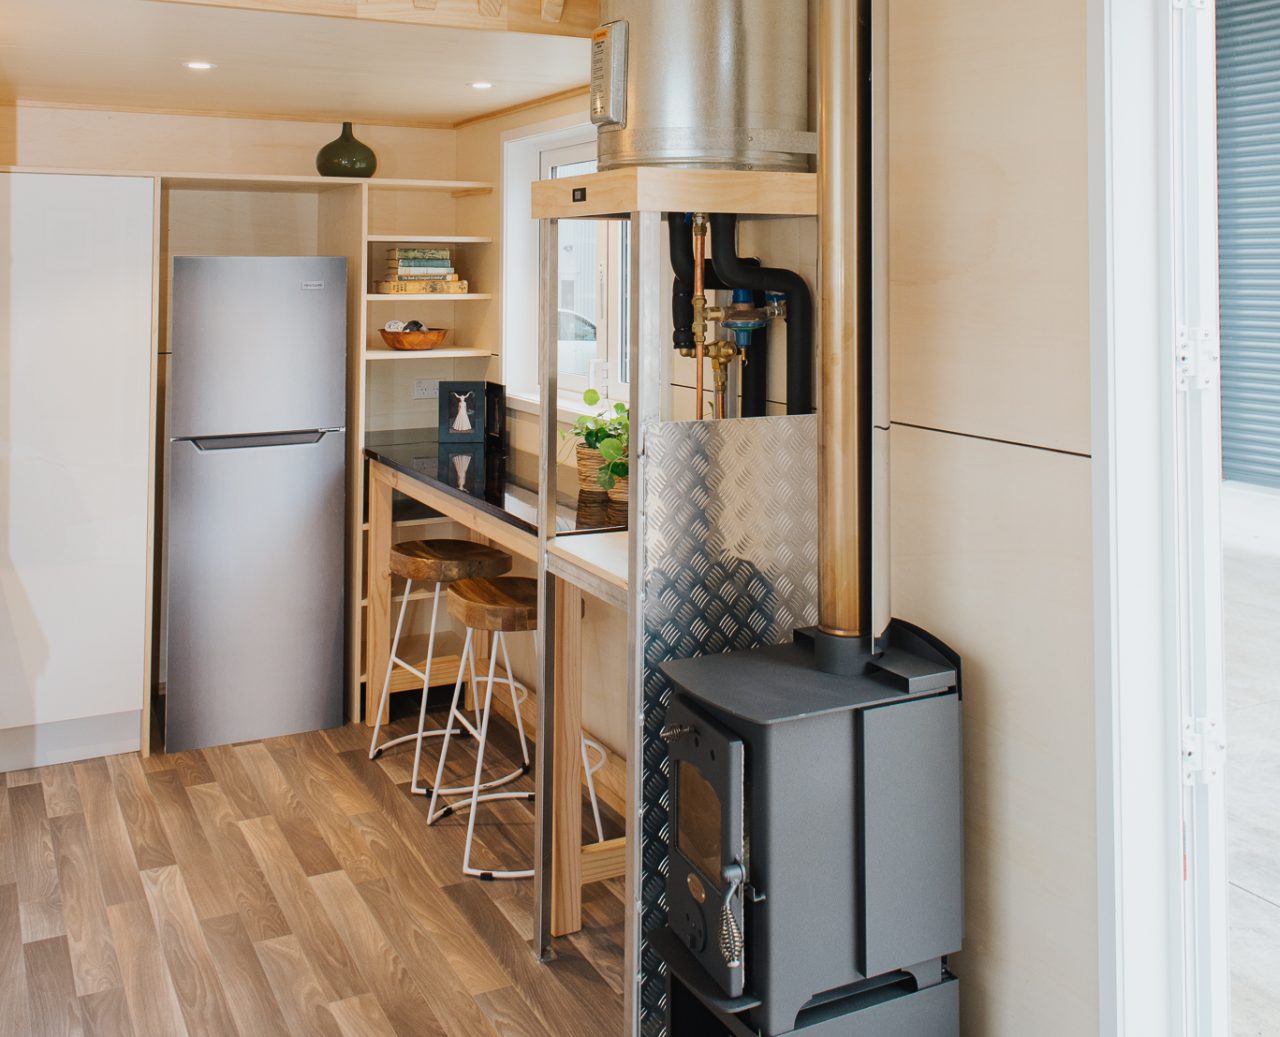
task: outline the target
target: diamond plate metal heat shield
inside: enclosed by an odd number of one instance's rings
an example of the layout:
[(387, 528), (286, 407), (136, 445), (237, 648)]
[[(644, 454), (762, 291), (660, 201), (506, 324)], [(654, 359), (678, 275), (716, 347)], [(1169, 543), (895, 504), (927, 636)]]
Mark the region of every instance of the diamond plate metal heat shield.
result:
[[(817, 622), (817, 533), (816, 416), (806, 415), (652, 425), (645, 438), (643, 613), (644, 657), (641, 816), (641, 934), (665, 923), (669, 801), (666, 749), (660, 735), (672, 688), (657, 666), (667, 660), (774, 644), (790, 640), (792, 629)], [(665, 1035), (665, 983), (662, 963), (645, 942), (640, 955), (640, 1028), (644, 1037)]]

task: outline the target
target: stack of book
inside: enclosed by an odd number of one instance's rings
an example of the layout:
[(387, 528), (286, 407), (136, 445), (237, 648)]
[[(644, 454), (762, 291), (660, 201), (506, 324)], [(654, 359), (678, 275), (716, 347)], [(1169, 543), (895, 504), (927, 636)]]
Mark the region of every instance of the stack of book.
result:
[(399, 247), (387, 250), (387, 269), (385, 281), (378, 284), (378, 290), (393, 293), (418, 294), (467, 294), (468, 282), (461, 279), (452, 264), (450, 250), (445, 248)]

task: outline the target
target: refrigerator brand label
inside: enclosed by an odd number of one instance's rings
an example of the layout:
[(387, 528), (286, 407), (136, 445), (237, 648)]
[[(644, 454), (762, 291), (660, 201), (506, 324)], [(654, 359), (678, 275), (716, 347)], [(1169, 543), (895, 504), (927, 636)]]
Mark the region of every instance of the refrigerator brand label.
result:
[(325, 288), (325, 281), (304, 281), (302, 284), (302, 290), (321, 290)]

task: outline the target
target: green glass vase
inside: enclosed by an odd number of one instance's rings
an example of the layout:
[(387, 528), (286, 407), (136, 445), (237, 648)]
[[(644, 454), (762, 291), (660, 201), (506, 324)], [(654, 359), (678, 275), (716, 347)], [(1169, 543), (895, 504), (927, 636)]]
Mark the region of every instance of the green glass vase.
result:
[(378, 160), (372, 149), (354, 137), (351, 122), (344, 122), (340, 136), (320, 149), (316, 157), (316, 169), (323, 176), (368, 178), (374, 175)]

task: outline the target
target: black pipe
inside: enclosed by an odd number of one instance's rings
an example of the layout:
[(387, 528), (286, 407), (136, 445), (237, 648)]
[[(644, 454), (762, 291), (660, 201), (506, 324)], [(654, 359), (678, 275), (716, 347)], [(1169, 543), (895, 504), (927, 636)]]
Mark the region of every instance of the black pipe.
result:
[[(693, 316), (692, 291), (694, 260), (691, 225), (687, 221), (684, 213), (668, 213), (669, 250), (674, 274), (672, 289), (673, 347), (679, 349), (694, 349), (692, 329)], [(766, 412), (768, 353), (768, 327), (752, 332), (742, 376), (741, 414), (745, 417), (764, 416)], [(710, 259), (704, 260), (704, 285), (707, 290), (726, 290), (730, 288), (717, 274)], [(765, 303), (763, 292), (755, 292), (753, 303), (761, 308)], [(742, 262), (759, 268), (759, 259), (746, 259)]]
[(719, 280), (732, 287), (783, 293), (787, 310), (786, 405), (788, 415), (813, 413), (813, 304), (808, 285), (796, 272), (778, 268), (754, 267), (737, 254), (736, 233), (738, 217), (734, 214), (710, 214), (712, 264)]

